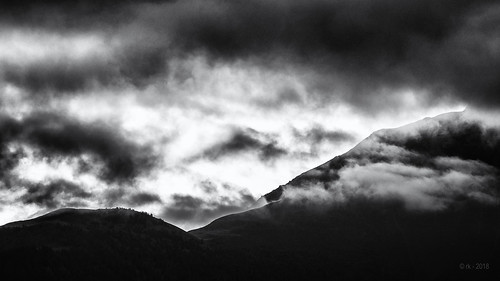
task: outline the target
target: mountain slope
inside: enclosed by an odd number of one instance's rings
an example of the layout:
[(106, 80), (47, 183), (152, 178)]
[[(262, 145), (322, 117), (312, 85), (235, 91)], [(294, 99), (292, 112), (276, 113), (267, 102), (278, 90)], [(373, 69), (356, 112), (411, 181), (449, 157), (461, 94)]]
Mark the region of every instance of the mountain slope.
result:
[(438, 171), (457, 171), (476, 174), (478, 173), (491, 175), (493, 180), (498, 179), (500, 166), (500, 128), (486, 125), (479, 120), (471, 118), (464, 112), (452, 112), (429, 118), (395, 129), (384, 129), (374, 133), (346, 153), (300, 175), (264, 196), (268, 202), (279, 201), (284, 190), (304, 187), (319, 186), (329, 189), (338, 182), (341, 176), (339, 172), (355, 166), (365, 167), (375, 164), (399, 164), (406, 167), (426, 168)]
[(203, 265), (208, 261), (207, 254), (200, 240), (174, 226), (147, 214), (125, 209), (104, 209), (98, 210), (62, 209), (31, 220), (10, 223), (0, 228), (0, 263), (2, 267), (0, 275), (2, 280), (172, 280), (199, 280), (202, 276), (206, 279), (211, 280)]
[[(267, 269), (266, 275), (281, 280), (325, 279), (358, 280), (415, 280), (462, 279), (479, 280), (500, 277), (496, 264), (500, 264), (498, 254), (500, 247), (499, 167), (499, 130), (467, 116), (463, 113), (452, 113), (422, 120), (404, 127), (376, 132), (349, 151), (305, 173), (266, 195), (266, 199), (272, 203), (258, 209), (221, 218), (202, 228), (189, 232), (206, 241), (214, 248), (232, 255), (239, 254), (245, 256), (254, 267)], [(461, 264), (478, 266), (475, 270), (460, 269)]]
[[(262, 208), (241, 214), (231, 215), (217, 220), (205, 227), (191, 232), (228, 257), (227, 264), (235, 259), (246, 260), (246, 265), (240, 267), (240, 272), (244, 272), (249, 268), (259, 268), (263, 276), (268, 276), (269, 280), (326, 280), (330, 279), (349, 280), (439, 280), (451, 278), (453, 280), (483, 280), (500, 276), (496, 266), (500, 261), (498, 254), (500, 247), (500, 207), (471, 206), (454, 211), (438, 212), (409, 212), (396, 202), (373, 203), (360, 201), (324, 210), (319, 213), (306, 208), (275, 203)], [(489, 270), (464, 271), (459, 268), (461, 263), (482, 266), (488, 264)]]

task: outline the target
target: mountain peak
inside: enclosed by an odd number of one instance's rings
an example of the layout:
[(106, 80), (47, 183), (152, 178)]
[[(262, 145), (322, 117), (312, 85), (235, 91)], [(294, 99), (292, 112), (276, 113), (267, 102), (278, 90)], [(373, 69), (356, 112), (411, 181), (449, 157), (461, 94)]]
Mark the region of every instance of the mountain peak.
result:
[[(278, 276), (284, 280), (369, 280), (404, 280), (408, 279), (425, 280), (452, 279), (463, 280), (467, 273), (459, 267), (462, 261), (479, 259), (498, 262), (499, 244), (492, 241), (500, 241), (500, 195), (498, 188), (500, 181), (500, 129), (468, 116), (465, 112), (456, 112), (425, 119), (402, 127), (377, 131), (348, 152), (304, 173), (265, 195), (268, 204), (261, 208), (220, 218), (202, 228), (190, 232), (233, 257), (236, 250), (257, 257), (255, 268), (273, 268), (267, 276)], [(479, 280), (494, 271), (476, 273), (472, 279)]]
[[(207, 270), (199, 265), (208, 262), (205, 257), (206, 250), (201, 240), (174, 226), (145, 213), (123, 208), (103, 209), (96, 210), (64, 208), (33, 219), (11, 223), (0, 227), (0, 262), (2, 266), (2, 280), (32, 280), (37, 278), (51, 280), (57, 279), (66, 280), (197, 280), (206, 275)], [(25, 270), (28, 264), (30, 270)]]
[[(445, 192), (454, 198), (463, 198), (493, 202), (499, 202), (493, 185), (499, 180), (495, 177), (500, 166), (500, 129), (489, 125), (476, 116), (464, 111), (442, 114), (432, 118), (427, 118), (401, 127), (376, 131), (349, 151), (299, 175), (286, 184), (265, 195), (268, 202), (277, 201), (287, 194), (295, 196), (300, 189), (300, 199), (311, 194), (303, 191), (313, 188), (317, 191), (313, 195), (317, 197), (332, 196), (340, 201), (352, 196), (382, 196), (389, 195), (403, 198), (406, 204), (426, 208), (443, 208), (460, 200), (452, 200), (440, 193)], [(421, 180), (427, 180), (427, 187)], [(429, 186), (434, 186), (433, 190), (428, 190)], [(405, 187), (397, 188), (398, 184)], [(459, 181), (457, 176), (464, 180)]]
[(57, 224), (85, 228), (91, 228), (96, 225), (111, 225), (123, 227), (135, 226), (150, 227), (159, 227), (167, 229), (171, 232), (180, 233), (184, 231), (144, 212), (139, 212), (131, 209), (121, 208), (91, 209), (62, 208), (32, 219), (9, 223), (3, 226), (3, 228), (28, 227), (51, 225)]

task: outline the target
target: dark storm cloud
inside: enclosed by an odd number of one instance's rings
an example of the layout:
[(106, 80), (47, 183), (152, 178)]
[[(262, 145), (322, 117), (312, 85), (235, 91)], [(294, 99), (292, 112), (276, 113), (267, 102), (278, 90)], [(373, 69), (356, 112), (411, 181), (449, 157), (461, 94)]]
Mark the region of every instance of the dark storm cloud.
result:
[[(157, 43), (158, 38), (149, 38), (145, 40), (135, 37), (139, 32), (130, 31), (134, 36), (130, 34), (123, 36), (118, 35), (122, 27), (138, 20), (135, 10), (141, 5), (149, 3), (157, 3), (169, 1), (94, 1), (83, 0), (75, 2), (51, 1), (15, 1), (3, 4), (0, 13), (0, 31), (4, 34), (17, 34), (18, 44), (27, 44), (22, 39), (37, 38), (42, 40), (31, 41), (31, 48), (36, 48), (36, 44), (40, 44), (40, 49), (52, 45), (58, 52), (33, 59), (28, 56), (13, 58), (2, 61), (0, 56), (0, 79), (25, 89), (32, 94), (46, 94), (55, 95), (72, 93), (103, 87), (122, 86), (128, 84), (138, 87), (144, 87), (159, 75), (167, 73), (168, 45)], [(89, 53), (78, 54), (78, 49), (97, 37), (102, 40), (101, 45), (88, 48)], [(62, 48), (57, 41), (75, 44), (69, 48)], [(52, 40), (43, 41), (44, 37)]]
[(305, 131), (294, 130), (294, 135), (299, 138), (306, 140), (313, 144), (317, 144), (323, 142), (338, 143), (355, 140), (353, 136), (346, 132), (340, 131), (333, 131), (327, 130), (323, 127), (318, 124)]
[(87, 192), (74, 183), (63, 180), (58, 180), (47, 183), (25, 184), (26, 193), (20, 197), (21, 201), (26, 204), (35, 204), (43, 207), (52, 209), (55, 208), (60, 207), (77, 199), (84, 199), (92, 197), (91, 193)]
[(327, 93), (338, 91), (347, 93), (344, 99), (359, 106), (368, 107), (375, 103), (381, 106), (387, 101), (386, 92), (393, 90), (405, 90), (409, 88), (432, 91), (435, 100), (452, 93), (465, 101), (485, 106), (500, 104), (498, 93), (499, 89), (500, 59), (496, 50), (499, 44), (496, 38), (500, 18), (499, 7), (494, 1), (407, 1), (393, 0), (370, 1), (211, 1), (195, 2), (200, 7), (179, 14), (179, 22), (173, 36), (183, 50), (205, 51), (214, 59), (228, 60), (243, 59), (280, 67), (290, 63), (310, 69), (317, 73), (317, 78), (311, 81), (311, 90)]
[(11, 175), (11, 171), (17, 166), (19, 162), (25, 155), (24, 150), (20, 148), (11, 149), (9, 146), (9, 143), (13, 134), (15, 133), (16, 122), (10, 118), (0, 115), (0, 184), (4, 184), (4, 187), (10, 188), (13, 180), (16, 178)]
[[(149, 148), (138, 145), (128, 140), (113, 128), (102, 123), (84, 123), (67, 116), (50, 113), (34, 113), (21, 120), (16, 120), (9, 117), (2, 117), (0, 122), (4, 146), (8, 143), (25, 144), (37, 149), (40, 156), (57, 161), (65, 157), (79, 157), (82, 171), (89, 169), (97, 165), (91, 165), (80, 157), (84, 154), (88, 154), (104, 164), (103, 170), (97, 171), (99, 177), (108, 182), (130, 182), (140, 175), (147, 174), (157, 163), (157, 158)], [(10, 157), (12, 163), (16, 158)], [(7, 166), (11, 162), (5, 162)]]
[(222, 196), (215, 201), (187, 195), (176, 194), (172, 195), (172, 203), (165, 207), (161, 216), (168, 221), (176, 223), (207, 223), (221, 216), (245, 210), (252, 206), (255, 202), (255, 199), (249, 194), (245, 192), (240, 192), (239, 197), (233, 198)]
[(4, 187), (9, 188), (12, 186), (13, 181), (15, 181), (17, 177), (13, 176), (11, 172), (19, 163), (19, 161), (26, 155), (22, 149), (17, 149), (11, 152), (4, 143), (0, 140), (0, 187)]
[(130, 196), (129, 201), (131, 205), (136, 206), (140, 206), (149, 204), (154, 203), (161, 203), (162, 201), (158, 195), (156, 194), (145, 192), (140, 192)]
[(100, 87), (112, 86), (116, 86), (127, 83), (137, 87), (145, 87), (155, 76), (167, 72), (166, 55), (163, 51), (153, 50), (136, 49), (128, 48), (120, 51), (112, 57), (91, 57), (80, 60), (74, 60), (70, 58), (65, 58), (49, 59), (37, 62), (27, 65), (3, 64), (0, 74), (4, 81), (15, 85), (20, 88), (26, 89), (33, 94), (48, 94), (55, 95), (82, 91)]
[(123, 205), (131, 207), (135, 207), (142, 206), (155, 203), (162, 203), (162, 201), (158, 194), (148, 192), (144, 191), (138, 191), (127, 186), (117, 186), (119, 187), (109, 188), (105, 190), (100, 199), (102, 199), (101, 203), (107, 206), (118, 206)]
[[(59, 73), (64, 67), (54, 66), (45, 73), (39, 72), (46, 67), (38, 67), (24, 72), (14, 69), (8, 70), (10, 81), (21, 86), (26, 82), (27, 87), (72, 90), (82, 87), (94, 82), (106, 84), (125, 81), (137, 85), (144, 85), (168, 70), (165, 63), (170, 59), (202, 54), (215, 61), (224, 62), (245, 61), (256, 65), (278, 69), (297, 69), (312, 74), (305, 76), (309, 94), (319, 94), (319, 98), (346, 101), (364, 109), (379, 110), (403, 102), (396, 92), (411, 89), (426, 93), (422, 98), (428, 102), (450, 98), (485, 107), (497, 107), (500, 103), (499, 91), (500, 57), (497, 52), (500, 15), (500, 5), (492, 0), (471, 1), (461, 0), (384, 0), (376, 1), (278, 0), (224, 1), (220, 0), (107, 2), (80, 1), (76, 4), (59, 5), (58, 1), (25, 5), (13, 4), (4, 9), (3, 14), (20, 16), (8, 16), (3, 20), (13, 26), (34, 26), (61, 33), (78, 28), (119, 36), (124, 44), (113, 56), (109, 67), (94, 72), (84, 64), (80, 70), (70, 68), (67, 74)], [(289, 98), (298, 103), (303, 100), (296, 95), (285, 94), (281, 97), (285, 102)]]
[(399, 129), (381, 130), (376, 132), (345, 155), (350, 158), (365, 162), (382, 162), (389, 163), (397, 161), (407, 165), (436, 169), (440, 168), (434, 160), (440, 157), (453, 157), (463, 160), (480, 162), (500, 169), (500, 130), (496, 127), (488, 126), (481, 121), (468, 118), (466, 112), (460, 113), (449, 113), (433, 118), (428, 118), (411, 125), (406, 126)]
[(427, 159), (441, 156), (452, 157), (457, 157), (461, 159), (480, 161), (493, 166), (500, 168), (500, 131), (496, 128), (488, 128), (479, 123), (467, 121), (463, 122), (459, 121), (460, 116), (457, 116), (457, 120), (453, 122), (442, 121), (438, 126), (426, 128), (408, 136), (393, 135), (381, 136), (380, 141), (390, 145), (395, 145), (403, 148), (409, 151), (424, 155)]
[(138, 4), (170, 2), (167, 0), (134, 0), (130, 1), (110, 0), (95, 1), (89, 0), (66, 1), (56, 0), (40, 1), (24, 0), (14, 1), (8, 0), (2, 2), (1, 18), (0, 23), (5, 24), (14, 24), (28, 27), (33, 26), (61, 30), (82, 30), (108, 27), (127, 22), (133, 14), (134, 6)]
[(304, 99), (296, 90), (291, 87), (285, 87), (285, 88), (278, 90), (275, 95), (269, 95), (264, 98), (256, 100), (256, 104), (264, 108), (275, 109), (291, 104), (299, 105), (304, 103)]
[(119, 188), (108, 189), (104, 192), (102, 198), (106, 206), (114, 206), (118, 204), (124, 203), (126, 201), (126, 197), (127, 193), (126, 189), (121, 187), (117, 187)]
[(199, 185), (204, 192), (208, 194), (213, 194), (217, 192), (217, 186), (211, 181), (207, 179), (200, 182)]
[(262, 161), (269, 161), (275, 159), (287, 154), (286, 150), (278, 145), (277, 141), (271, 139), (263, 134), (251, 129), (244, 130), (235, 130), (228, 139), (205, 150), (201, 156), (213, 160), (217, 160), (224, 157), (244, 152), (255, 152)]
[(303, 155), (313, 156), (317, 156), (319, 152), (320, 147), (324, 144), (331, 145), (337, 145), (346, 142), (352, 142), (355, 138), (350, 134), (346, 132), (338, 130), (334, 131), (325, 129), (322, 125), (316, 124), (311, 127), (304, 130), (300, 130), (293, 128), (293, 134), (296, 139), (300, 141), (307, 142), (309, 146), (309, 151)]
[(2, 75), (4, 80), (17, 86), (25, 89), (33, 93), (63, 93), (79, 91), (99, 85), (108, 85), (113, 83), (116, 76), (108, 66), (103, 62), (96, 59), (89, 59), (88, 61), (78, 62), (70, 60), (45, 61), (26, 66), (6, 65), (2, 65)]
[[(138, 42), (116, 46), (109, 46), (111, 42), (99, 41), (93, 49), (89, 47), (87, 53), (77, 55), (73, 54), (76, 44), (85, 44), (85, 40), (93, 39), (75, 38), (73, 34), (67, 36), (61, 35), (57, 40), (65, 41), (67, 45), (74, 44), (70, 47), (66, 46), (57, 54), (52, 54), (42, 58), (38, 58), (26, 61), (21, 56), (15, 60), (11, 59), (3, 62), (0, 57), (0, 78), (4, 81), (26, 90), (30, 94), (55, 95), (77, 93), (87, 90), (98, 89), (104, 87), (111, 87), (129, 85), (140, 88), (145, 87), (161, 74), (166, 74), (168, 70), (167, 63), (167, 50), (152, 46), (144, 45)], [(55, 44), (50, 39), (46, 44)]]

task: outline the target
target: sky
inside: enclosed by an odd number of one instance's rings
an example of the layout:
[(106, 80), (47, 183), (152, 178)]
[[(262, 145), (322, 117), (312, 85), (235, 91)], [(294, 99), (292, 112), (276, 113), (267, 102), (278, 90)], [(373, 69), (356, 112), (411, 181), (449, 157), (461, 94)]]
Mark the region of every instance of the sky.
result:
[(81, 0), (70, 3), (55, 0), (41, 1), (3, 1), (0, 11), (0, 224), (31, 217), (62, 207), (100, 208), (121, 206), (148, 212), (184, 229), (199, 227), (220, 216), (253, 208), (260, 197), (298, 175), (347, 151), (376, 130), (401, 126), (423, 118), (447, 112), (465, 110), (496, 115), (500, 106), (500, 3), (495, 1), (433, 0), (410, 1), (406, 0), (257, 0), (101, 1)]

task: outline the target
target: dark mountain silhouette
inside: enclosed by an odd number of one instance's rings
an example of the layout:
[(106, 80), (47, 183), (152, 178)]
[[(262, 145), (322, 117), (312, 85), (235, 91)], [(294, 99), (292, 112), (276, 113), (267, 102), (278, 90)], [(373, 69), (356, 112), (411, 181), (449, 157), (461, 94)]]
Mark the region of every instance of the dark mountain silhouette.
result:
[[(190, 232), (207, 241), (211, 247), (234, 259), (247, 261), (243, 264), (236, 264), (244, 276), (252, 276), (253, 280), (483, 280), (499, 278), (499, 271), (497, 265), (500, 261), (498, 254), (500, 247), (500, 207), (473, 205), (456, 210), (443, 212), (409, 212), (397, 202), (371, 202), (362, 200), (316, 212), (302, 206), (285, 205), (281, 202), (273, 203), (262, 208), (221, 218), (207, 226)], [(469, 264), (479, 269), (469, 270), (459, 269), (461, 264)], [(489, 269), (482, 268), (487, 262)]]
[(500, 261), (499, 151), (500, 143), (500, 130), (463, 113), (452, 113), (426, 119), (400, 128), (377, 131), (348, 152), (304, 173), (265, 196), (269, 204), (249, 211), (222, 217), (206, 226), (188, 233), (148, 214), (122, 209), (85, 210), (63, 209), (31, 220), (16, 222), (0, 227), (0, 280), (304, 280), (498, 280)]
[[(299, 176), (264, 196), (271, 203), (261, 208), (220, 218), (205, 227), (189, 232), (206, 241), (212, 247), (230, 256), (243, 255), (248, 263), (264, 271), (269, 280), (478, 280), (500, 278), (498, 266), (500, 262), (500, 209), (498, 205), (499, 131), (460, 113), (453, 113), (423, 120), (404, 127), (376, 132), (349, 151)], [(393, 178), (397, 180), (395, 188), (387, 192), (388, 187), (394, 185)], [(369, 174), (368, 181), (359, 180)]]
[(103, 209), (98, 210), (62, 209), (31, 220), (10, 223), (0, 228), (0, 280), (201, 280), (213, 280), (207, 272), (208, 257), (202, 241), (174, 226), (147, 214), (125, 209)]

